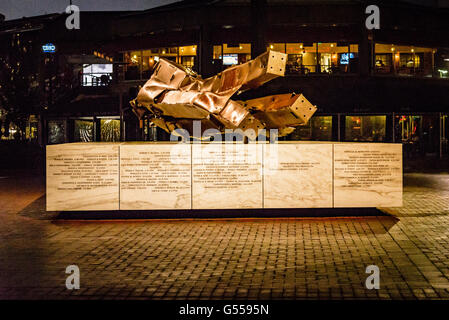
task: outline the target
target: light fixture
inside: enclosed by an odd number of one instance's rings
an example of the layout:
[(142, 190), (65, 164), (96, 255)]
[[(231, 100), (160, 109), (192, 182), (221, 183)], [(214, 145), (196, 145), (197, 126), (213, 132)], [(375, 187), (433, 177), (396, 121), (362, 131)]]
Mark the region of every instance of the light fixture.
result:
[(329, 45), (332, 47), (334, 47), (334, 44)]
[(244, 48), (240, 45), (239, 48), (241, 50)]
[(270, 45), (270, 49), (273, 49), (275, 47), (272, 45)]
[(440, 74), (440, 78), (442, 78), (446, 77), (447, 73), (448, 75), (448, 70), (444, 70), (440, 69), (438, 71)]
[(411, 52), (413, 53), (415, 51), (412, 47)]
[(393, 47), (392, 46), (391, 51), (395, 51), (395, 48)]

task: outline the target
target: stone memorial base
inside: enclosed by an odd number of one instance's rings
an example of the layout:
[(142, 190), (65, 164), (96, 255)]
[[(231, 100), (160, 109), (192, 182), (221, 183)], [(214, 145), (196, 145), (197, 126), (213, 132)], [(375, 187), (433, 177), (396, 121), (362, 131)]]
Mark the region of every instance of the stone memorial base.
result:
[(125, 142), (121, 143), (75, 143), (47, 146), (47, 211), (148, 210), (239, 209), (387, 207), (402, 206), (402, 144), (383, 143), (294, 142), (280, 142), (276, 144), (260, 143), (201, 143), (183, 144), (164, 142)]

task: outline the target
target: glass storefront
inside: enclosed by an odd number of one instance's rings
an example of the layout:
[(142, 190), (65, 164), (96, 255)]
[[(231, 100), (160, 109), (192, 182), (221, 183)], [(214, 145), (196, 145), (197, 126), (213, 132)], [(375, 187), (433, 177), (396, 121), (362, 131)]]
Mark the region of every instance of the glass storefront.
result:
[(150, 119), (144, 119), (143, 122), (143, 128), (144, 138), (143, 136), (144, 141), (157, 141), (158, 139), (157, 130), (159, 129), (148, 120)]
[(75, 120), (74, 123), (74, 141), (77, 142), (90, 142), (94, 141), (94, 124), (93, 120)]
[(110, 119), (101, 119), (100, 122), (100, 140), (103, 142), (116, 142), (120, 141), (120, 120)]
[(50, 120), (52, 121), (48, 121), (48, 144), (57, 144), (64, 143), (65, 141), (65, 125), (63, 120)]
[(26, 140), (32, 141), (36, 141), (38, 138), (38, 118), (34, 115), (30, 115), (27, 125), (25, 129), (25, 136)]
[(76, 119), (58, 120), (48, 120), (48, 144), (71, 142), (93, 142), (97, 141), (106, 142), (117, 142), (121, 141), (121, 126), (119, 116), (112, 116), (110, 117), (103, 117), (99, 118), (93, 117), (85, 117)]
[(345, 43), (319, 43), (272, 43), (266, 48), (288, 54), (287, 61), (287, 74), (298, 75), (313, 74), (322, 73), (331, 74), (350, 73), (357, 72), (358, 66), (358, 45)]
[(439, 146), (440, 133), (439, 130), (439, 122), (440, 120), (438, 115), (396, 115), (394, 121), (395, 142), (402, 142), (404, 145), (404, 152), (406, 156), (423, 155), (431, 155), (436, 156), (440, 153)]
[[(337, 115), (323, 115), (313, 116), (307, 124), (296, 127), (292, 133), (281, 139), (292, 141), (337, 141), (340, 136), (342, 141), (355, 142), (389, 142), (402, 143), (405, 157), (422, 156), (430, 156), (449, 155), (449, 114), (441, 114), (436, 113), (428, 114), (391, 114), (385, 115), (341, 115), (343, 121), (339, 123)], [(145, 119), (142, 124), (142, 139), (146, 141), (168, 140), (168, 135), (162, 130), (151, 124), (149, 120)]]
[(332, 116), (315, 116), (305, 125), (296, 127), (294, 132), (287, 136), (287, 140), (307, 140), (328, 141), (332, 141)]
[(345, 116), (345, 141), (370, 142), (382, 142), (386, 140), (386, 115), (380, 115), (378, 116)]
[(224, 43), (221, 45), (217, 45), (213, 46), (213, 64), (221, 64), (225, 68), (230, 66), (235, 65), (241, 64), (251, 60), (251, 43), (240, 43), (234, 44), (228, 43)]
[(146, 79), (150, 78), (154, 67), (161, 58), (167, 59), (191, 69), (194, 70), (197, 63), (197, 45), (190, 45), (190, 46), (156, 48), (123, 52), (123, 60), (125, 64), (123, 68), (124, 80), (133, 80)]
[(112, 80), (113, 70), (113, 64), (84, 64), (82, 71), (82, 86), (105, 86), (109, 85)]
[(434, 71), (434, 57), (436, 52), (435, 48), (418, 47), (410, 45), (409, 46), (401, 45), (375, 43), (375, 65), (374, 69), (377, 74), (390, 74), (409, 75), (424, 76), (428, 77), (433, 75)]

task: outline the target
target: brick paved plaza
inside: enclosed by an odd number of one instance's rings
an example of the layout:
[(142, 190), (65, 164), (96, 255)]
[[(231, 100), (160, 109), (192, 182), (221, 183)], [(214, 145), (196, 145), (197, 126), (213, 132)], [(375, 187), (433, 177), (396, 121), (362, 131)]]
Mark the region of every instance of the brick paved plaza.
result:
[[(66, 221), (55, 218), (58, 214), (45, 212), (44, 184), (37, 178), (30, 179), (25, 173), (16, 177), (0, 176), (0, 299), (64, 299), (68, 298), (97, 299), (293, 299), (351, 299), (355, 298), (408, 299), (449, 299), (449, 174), (405, 174), (404, 208), (382, 208), (386, 215), (367, 217), (261, 219), (99, 221)], [(72, 264), (78, 265), (81, 273), (81, 290), (68, 291), (65, 286), (65, 267)], [(380, 267), (380, 290), (367, 290), (364, 285), (366, 277), (365, 268), (372, 263)]]

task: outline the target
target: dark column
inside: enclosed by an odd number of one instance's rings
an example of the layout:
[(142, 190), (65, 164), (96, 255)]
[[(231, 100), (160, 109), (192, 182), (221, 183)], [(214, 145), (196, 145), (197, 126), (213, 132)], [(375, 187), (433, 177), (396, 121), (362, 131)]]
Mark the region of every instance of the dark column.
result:
[[(38, 143), (41, 147), (45, 147), (47, 143), (47, 135), (45, 131), (46, 126), (45, 121), (45, 119), (43, 113), (41, 113), (39, 114), (38, 123)], [(0, 128), (1, 130), (1, 126)], [(0, 136), (1, 138), (1, 134)]]
[(198, 54), (199, 66), (198, 71), (202, 76), (204, 78), (208, 77), (213, 75), (214, 67), (212, 63), (213, 59), (213, 48), (211, 36), (211, 26), (206, 24), (205, 25), (201, 25), (200, 30), (200, 37)]
[(101, 141), (101, 119), (94, 117), (94, 141)]
[(74, 120), (72, 119), (67, 119), (66, 124), (67, 122), (66, 129), (67, 142), (74, 142)]
[(120, 124), (120, 141), (125, 141), (124, 123), (123, 110), (123, 92), (120, 88), (119, 97), (119, 106)]
[(340, 129), (339, 122), (339, 116), (337, 115), (332, 115), (332, 141), (339, 141), (339, 127)]
[(346, 139), (346, 118), (345, 114), (340, 114), (340, 118), (339, 122), (340, 128), (339, 127), (340, 140), (338, 141), (345, 141)]
[(251, 0), (251, 23), (253, 32), (251, 46), (251, 56), (253, 59), (266, 51), (266, 47), (265, 30), (267, 21), (266, 18), (266, 0)]
[(125, 128), (124, 129), (124, 133), (126, 140), (124, 141), (138, 141), (139, 139), (139, 134), (140, 130), (139, 125), (139, 121), (136, 115), (128, 109), (124, 112), (123, 118), (124, 117)]
[(387, 114), (386, 117), (386, 127), (385, 142), (392, 142), (394, 141), (393, 134), (393, 114)]
[(360, 75), (365, 76), (372, 74), (373, 69), (374, 53), (374, 34), (373, 30), (367, 30), (365, 23), (367, 15), (365, 13), (366, 6), (368, 5), (366, 1), (362, 1), (360, 12), (360, 27), (361, 29), (359, 45), (359, 71)]

